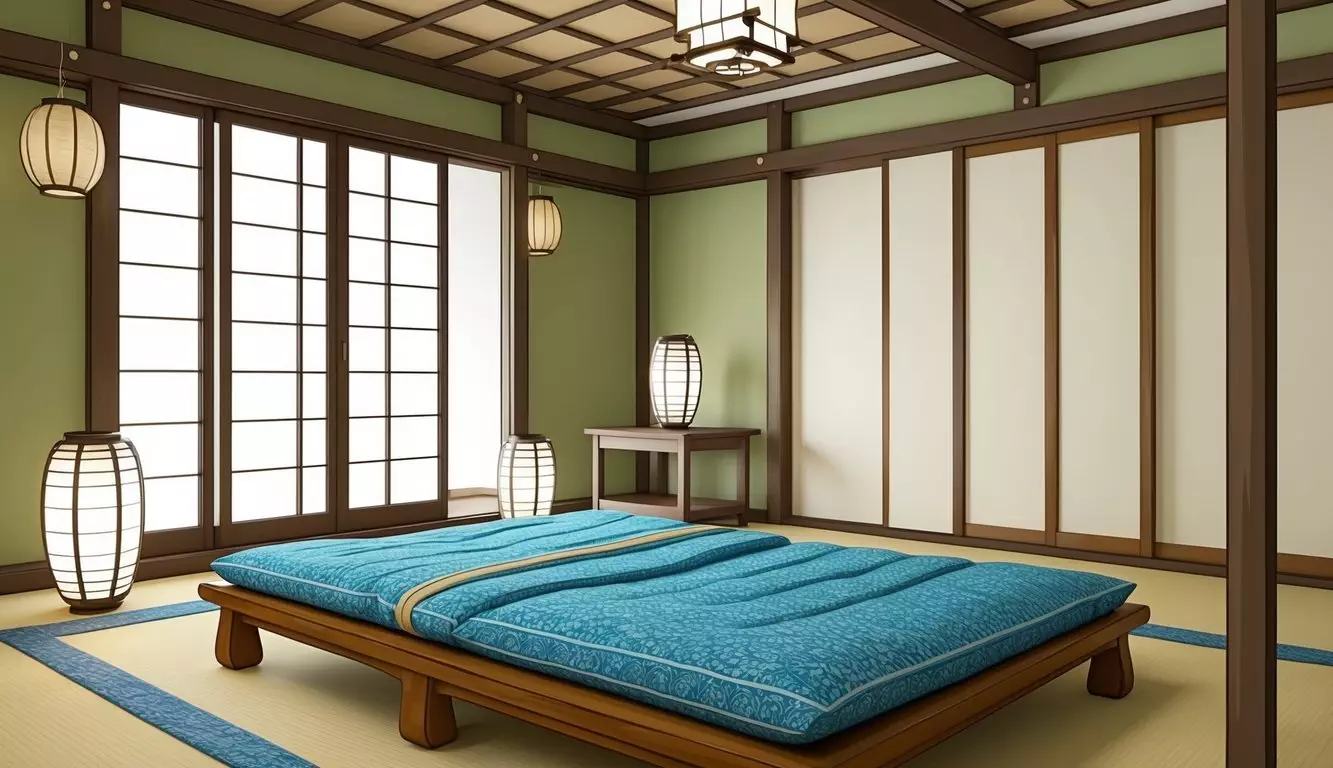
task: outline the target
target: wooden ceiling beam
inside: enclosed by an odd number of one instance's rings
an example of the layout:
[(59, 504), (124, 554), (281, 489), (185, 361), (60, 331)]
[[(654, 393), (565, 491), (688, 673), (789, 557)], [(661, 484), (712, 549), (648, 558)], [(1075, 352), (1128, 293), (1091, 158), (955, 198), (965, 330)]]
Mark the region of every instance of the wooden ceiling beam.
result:
[[(488, 0), (461, 0), (461, 1), (422, 17), (411, 20), (367, 38), (360, 43), (364, 47), (373, 47), (402, 36), (421, 28), (429, 27), (442, 20), (485, 4)], [(380, 9), (381, 14), (386, 9)]]
[(882, 27), (1016, 85), (1035, 82), (1038, 70), (1036, 53), (985, 27), (972, 18), (933, 1), (911, 0), (829, 0), (832, 5), (861, 17)]
[(443, 58), (439, 61), (442, 66), (451, 65), (490, 51), (506, 47), (512, 44), (561, 27), (573, 22), (596, 14), (622, 4), (622, 0), (599, 0), (592, 4), (569, 12), (499, 38)]

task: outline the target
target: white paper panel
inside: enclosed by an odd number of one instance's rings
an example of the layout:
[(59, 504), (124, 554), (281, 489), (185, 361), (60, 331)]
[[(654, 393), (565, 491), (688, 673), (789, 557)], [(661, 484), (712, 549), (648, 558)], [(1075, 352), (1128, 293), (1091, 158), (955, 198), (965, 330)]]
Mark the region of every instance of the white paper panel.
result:
[(891, 161), (889, 188), (889, 409), (889, 522), (893, 527), (952, 532), (953, 484), (953, 271), (952, 152)]
[(1034, 149), (982, 157), (968, 160), (968, 470), (968, 520), (973, 523), (1036, 530), (1044, 529), (1044, 149)]
[(1333, 256), (1330, 252), (1329, 203), (1333, 198), (1333, 105), (1322, 105), (1279, 112), (1278, 359), (1278, 533), (1280, 553), (1333, 557), (1333, 516), (1329, 512), (1329, 478), (1333, 463), (1333, 403), (1330, 399), (1330, 385), (1333, 381), (1333, 344), (1329, 343), (1333, 322)]
[(1218, 120), (1161, 128), (1157, 134), (1157, 294), (1158, 542), (1225, 548), (1226, 362), (1225, 125)]
[(1138, 539), (1140, 515), (1140, 344), (1139, 135), (1131, 134), (1061, 145), (1060, 150), (1060, 531)]
[(798, 515), (872, 523), (883, 522), (882, 461), (881, 168), (797, 180), (793, 184), (793, 481), (794, 511)]

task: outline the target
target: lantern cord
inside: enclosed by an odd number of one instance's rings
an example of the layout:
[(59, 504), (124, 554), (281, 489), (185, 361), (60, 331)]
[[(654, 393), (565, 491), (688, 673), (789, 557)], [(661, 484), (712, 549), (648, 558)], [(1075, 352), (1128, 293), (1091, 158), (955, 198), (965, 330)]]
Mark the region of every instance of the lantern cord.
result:
[(64, 42), (60, 42), (60, 56), (58, 66), (58, 85), (57, 98), (64, 98), (65, 78), (63, 68), (63, 63), (65, 59)]

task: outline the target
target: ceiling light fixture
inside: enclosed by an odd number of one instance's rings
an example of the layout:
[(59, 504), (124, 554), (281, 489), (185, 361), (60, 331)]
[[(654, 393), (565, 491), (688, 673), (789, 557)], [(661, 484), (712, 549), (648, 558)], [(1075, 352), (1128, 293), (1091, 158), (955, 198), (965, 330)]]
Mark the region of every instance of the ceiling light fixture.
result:
[(724, 76), (741, 77), (792, 63), (794, 59), (791, 50), (798, 42), (796, 11), (797, 0), (677, 0), (676, 40), (688, 43), (689, 48), (683, 59), (690, 65)]

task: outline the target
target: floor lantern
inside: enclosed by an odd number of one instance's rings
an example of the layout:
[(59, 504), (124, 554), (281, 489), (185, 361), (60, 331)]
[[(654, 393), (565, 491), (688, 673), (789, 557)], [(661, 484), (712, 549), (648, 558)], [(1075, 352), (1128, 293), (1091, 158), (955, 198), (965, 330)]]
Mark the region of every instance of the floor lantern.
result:
[(141, 466), (135, 446), (116, 432), (68, 432), (52, 448), (46, 464), (41, 496), (44, 550), (58, 591), (73, 613), (94, 613), (118, 608), (131, 589), (139, 557), (144, 522), (143, 485)]
[(512, 435), (503, 445), (500, 452), (497, 483), (499, 510), (503, 518), (511, 518), (550, 515), (555, 491), (555, 458), (551, 441), (543, 435)]

